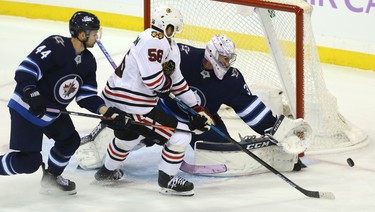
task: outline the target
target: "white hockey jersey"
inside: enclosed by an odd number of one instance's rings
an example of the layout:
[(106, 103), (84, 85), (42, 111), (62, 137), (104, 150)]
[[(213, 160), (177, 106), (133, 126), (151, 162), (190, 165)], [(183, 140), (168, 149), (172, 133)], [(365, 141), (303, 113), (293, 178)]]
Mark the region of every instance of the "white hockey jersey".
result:
[(160, 90), (164, 85), (166, 78), (162, 70), (162, 64), (170, 60), (175, 61), (175, 71), (171, 74), (172, 84), (171, 92), (189, 106), (193, 106), (197, 104), (197, 99), (195, 95), (190, 89), (181, 72), (180, 67), (180, 53), (178, 47), (174, 40), (170, 45), (166, 37), (162, 33), (150, 28), (140, 34), (133, 43), (126, 55), (121, 65), (121, 74), (117, 73), (113, 73), (109, 78), (105, 87), (102, 93), (105, 101), (108, 106), (114, 106), (130, 114), (138, 114), (143, 115), (148, 113), (157, 105), (158, 97), (154, 91)]

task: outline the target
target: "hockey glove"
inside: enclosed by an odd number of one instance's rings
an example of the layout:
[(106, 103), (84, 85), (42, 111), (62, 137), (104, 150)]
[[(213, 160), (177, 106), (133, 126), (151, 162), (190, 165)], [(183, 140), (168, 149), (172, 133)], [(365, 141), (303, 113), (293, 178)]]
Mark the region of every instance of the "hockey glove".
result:
[(173, 75), (173, 73), (175, 69), (175, 62), (172, 60), (170, 60), (162, 64), (162, 70), (166, 76), (170, 76), (172, 73)]
[(46, 111), (46, 107), (44, 103), (43, 99), (38, 90), (37, 91), (35, 87), (28, 87), (24, 89), (23, 94), (25, 102), (29, 104), (29, 112), (39, 118), (43, 117)]
[(170, 76), (165, 75), (165, 82), (163, 86), (160, 90), (154, 92), (158, 95), (157, 96), (161, 98), (165, 98), (169, 96), (171, 87), (172, 87), (172, 81), (170, 77)]
[(129, 119), (130, 118), (126, 117), (127, 113), (118, 109), (114, 107), (109, 107), (107, 111), (103, 114), (104, 119), (100, 122), (106, 125), (110, 128), (114, 130), (124, 130), (129, 127), (130, 123)]
[(190, 125), (197, 130), (193, 131), (197, 134), (200, 134), (207, 131), (211, 129), (210, 125), (214, 125), (214, 123), (213, 119), (210, 114), (206, 108), (202, 106), (197, 105), (192, 107), (192, 109), (198, 113), (190, 116)]
[(308, 142), (312, 131), (311, 126), (307, 122), (302, 119), (297, 119), (293, 120), (284, 116), (285, 115), (280, 115), (277, 119), (273, 127), (265, 131), (265, 135), (268, 136), (278, 144), (276, 145), (282, 146), (285, 151), (291, 154), (298, 154), (304, 152), (308, 146)]

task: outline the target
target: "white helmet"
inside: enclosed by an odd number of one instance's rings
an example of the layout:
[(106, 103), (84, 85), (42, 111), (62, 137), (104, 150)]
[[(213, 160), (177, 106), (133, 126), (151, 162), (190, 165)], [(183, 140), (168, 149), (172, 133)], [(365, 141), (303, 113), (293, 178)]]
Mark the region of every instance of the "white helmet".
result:
[[(235, 45), (233, 41), (225, 35), (221, 34), (217, 34), (207, 43), (205, 51), (205, 59), (206, 59), (212, 64), (214, 71), (215, 75), (221, 80), (234, 62), (236, 60)], [(229, 59), (229, 65), (225, 68), (219, 60), (219, 55), (220, 55), (228, 59)]]
[[(163, 31), (165, 36), (168, 38), (174, 37), (175, 33), (180, 33), (183, 31), (183, 27), (184, 23), (183, 22), (183, 18), (179, 10), (175, 8), (168, 6), (159, 6), (153, 11), (152, 20), (152, 24), (153, 26), (158, 28)], [(168, 36), (166, 33), (166, 29), (168, 25), (172, 25), (174, 27), (174, 31), (172, 35)]]

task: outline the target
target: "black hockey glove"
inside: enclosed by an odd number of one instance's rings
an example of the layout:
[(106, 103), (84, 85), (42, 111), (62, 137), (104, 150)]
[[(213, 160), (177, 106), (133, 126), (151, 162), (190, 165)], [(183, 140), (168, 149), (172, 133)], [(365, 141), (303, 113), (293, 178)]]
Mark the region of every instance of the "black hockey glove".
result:
[(173, 73), (175, 69), (175, 62), (172, 60), (170, 60), (162, 64), (162, 70), (166, 76), (170, 76), (172, 73), (173, 75)]
[(197, 130), (194, 132), (197, 134), (200, 134), (209, 130), (210, 130), (210, 125), (214, 125), (214, 123), (213, 119), (210, 114), (206, 108), (202, 106), (197, 105), (192, 107), (192, 109), (198, 113), (190, 116), (190, 125)]
[(171, 87), (172, 87), (172, 81), (170, 77), (170, 76), (165, 75), (166, 80), (165, 81), (164, 85), (159, 91), (155, 91), (155, 93), (156, 93), (158, 97), (163, 98), (165, 98), (169, 96)]
[(127, 118), (127, 113), (118, 109), (118, 108), (113, 107), (109, 107), (105, 114), (103, 114), (103, 117), (106, 118), (101, 121), (101, 123), (105, 124), (108, 127), (114, 130), (124, 130), (129, 127), (130, 123), (128, 116)]
[(46, 107), (44, 103), (43, 99), (38, 90), (37, 91), (35, 87), (28, 87), (23, 90), (24, 101), (29, 104), (29, 112), (39, 118), (43, 117), (46, 111)]

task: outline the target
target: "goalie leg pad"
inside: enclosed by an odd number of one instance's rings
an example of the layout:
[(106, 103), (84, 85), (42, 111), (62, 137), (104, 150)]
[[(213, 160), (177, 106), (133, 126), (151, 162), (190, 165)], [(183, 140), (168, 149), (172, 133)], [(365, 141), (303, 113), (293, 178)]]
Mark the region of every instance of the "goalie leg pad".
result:
[(99, 155), (94, 143), (90, 142), (89, 142), (80, 146), (76, 152), (76, 156), (77, 162), (80, 168), (85, 169), (95, 169), (101, 167), (102, 163), (103, 165), (102, 159)]
[(95, 138), (93, 141), (90, 141), (80, 146), (75, 153), (76, 158), (79, 166), (84, 169), (95, 169), (100, 168), (103, 164), (104, 159), (109, 142), (113, 139), (114, 135), (113, 134), (113, 130), (109, 128), (104, 128)]
[[(225, 144), (221, 143), (198, 141), (196, 144), (194, 157), (196, 165), (204, 165), (225, 164), (227, 167), (227, 171), (222, 173), (207, 174), (210, 176), (237, 176), (258, 174), (268, 172), (270, 171), (267, 169), (248, 155), (234, 146), (233, 144), (229, 143)], [(272, 145), (266, 147), (249, 150), (277, 170), (285, 172), (293, 171), (294, 165), (298, 159), (298, 154), (289, 154), (284, 151), (282, 147)], [(251, 146), (251, 143), (247, 144), (240, 144), (244, 146)], [(200, 146), (204, 146), (204, 148), (200, 148)], [(211, 144), (212, 148), (209, 147)]]

